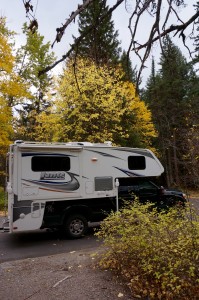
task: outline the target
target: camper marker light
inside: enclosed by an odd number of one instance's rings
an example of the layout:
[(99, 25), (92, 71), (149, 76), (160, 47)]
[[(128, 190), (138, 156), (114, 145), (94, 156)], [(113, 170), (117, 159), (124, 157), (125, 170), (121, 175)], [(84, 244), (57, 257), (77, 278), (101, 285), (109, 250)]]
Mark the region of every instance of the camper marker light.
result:
[(21, 219), (24, 219), (25, 218), (25, 214), (23, 213), (21, 213), (20, 216)]
[(118, 187), (119, 187), (119, 182), (118, 177), (115, 182), (115, 186)]
[(91, 161), (95, 162), (98, 161), (98, 158), (94, 157), (90, 159), (92, 160)]

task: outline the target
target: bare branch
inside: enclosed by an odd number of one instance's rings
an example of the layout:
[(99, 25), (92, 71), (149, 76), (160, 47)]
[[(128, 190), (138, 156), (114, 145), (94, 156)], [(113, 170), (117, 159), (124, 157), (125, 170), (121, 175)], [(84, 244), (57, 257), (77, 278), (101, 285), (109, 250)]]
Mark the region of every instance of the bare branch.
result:
[[(62, 58), (58, 60), (53, 64), (44, 69), (39, 72), (39, 76), (50, 70), (51, 70), (55, 67), (60, 63), (67, 59), (78, 46), (79, 44), (84, 38), (86, 36), (91, 32), (92, 28), (93, 27), (89, 27), (87, 31), (82, 34), (82, 35), (77, 38), (76, 39), (74, 43), (71, 46), (69, 50), (66, 54), (62, 56)], [(112, 14), (112, 13), (121, 3), (125, 1), (126, 0), (118, 0), (116, 4), (109, 9), (107, 13), (102, 16), (99, 20), (99, 24), (103, 21), (106, 16)]]
[[(176, 7), (185, 6), (184, 1), (182, 0), (169, 0), (165, 1), (159, 0), (131, 0), (133, 4), (133, 12), (130, 17), (128, 26), (131, 36), (127, 53), (128, 59), (131, 51), (133, 51), (138, 57), (141, 63), (139, 72), (138, 73), (138, 81), (139, 83), (142, 71), (145, 67), (146, 61), (150, 55), (153, 44), (158, 40), (162, 50), (162, 38), (167, 35), (173, 32), (175, 37), (178, 33), (180, 38), (181, 38), (184, 45), (189, 52), (191, 57), (191, 53), (185, 42), (186, 38), (185, 31), (187, 27), (192, 24), (194, 30), (194, 24), (199, 15), (199, 11), (198, 11), (184, 23), (179, 16)], [(94, 0), (83, 0), (82, 4), (79, 4), (76, 10), (72, 12), (65, 22), (60, 27), (56, 29), (57, 33), (55, 39), (52, 44), (52, 48), (55, 43), (59, 43), (62, 39), (68, 26), (75, 21), (75, 18), (89, 6)], [(40, 70), (40, 75), (52, 69), (60, 63), (69, 58), (71, 54), (75, 52), (81, 42), (91, 31), (94, 25), (92, 25), (84, 33), (74, 40), (74, 44), (70, 45), (70, 49), (58, 60), (55, 63), (41, 71)], [(144, 22), (144, 17), (147, 13), (152, 19), (151, 26), (147, 40), (145, 43), (141, 43), (138, 33), (138, 26)], [(26, 15), (30, 21), (29, 29), (33, 32), (37, 29), (38, 25), (37, 21), (33, 15), (33, 5), (31, 4), (31, 0), (23, 0), (24, 6), (26, 11)], [(116, 9), (124, 2), (127, 10), (127, 0), (115, 0), (115, 4), (100, 18), (99, 23), (103, 21), (106, 16), (111, 14)], [(177, 22), (180, 22), (180, 25), (172, 25), (166, 28), (172, 14), (175, 15)], [(164, 15), (160, 13), (164, 11)], [(165, 12), (166, 7), (166, 14)]]
[[(167, 29), (160, 34), (160, 36), (161, 38), (167, 35), (172, 32), (175, 32), (175, 35), (181, 32), (180, 35), (181, 35), (183, 31), (199, 17), (199, 11), (195, 13), (187, 22), (180, 25), (172, 25)], [(141, 45), (133, 50), (138, 51), (148, 46), (149, 42), (148, 40), (146, 43)], [(154, 43), (155, 42), (159, 39), (159, 36), (155, 36), (150, 42)]]
[(30, 23), (28, 27), (28, 28), (32, 33), (36, 33), (35, 32), (38, 28), (38, 23), (36, 19), (32, 13), (33, 13), (34, 9), (33, 5), (31, 4), (31, 0), (23, 0), (23, 2), (26, 12), (26, 17), (29, 19)]
[(162, 30), (165, 30), (166, 25), (168, 21), (169, 17), (172, 11), (174, 13), (178, 21), (181, 21), (179, 22), (184, 23), (180, 18), (178, 14), (172, 5), (173, 1), (174, 0), (167, 0), (169, 5), (169, 6), (165, 20), (165, 21), (162, 27)]
[[(145, 66), (145, 63), (151, 51), (152, 43), (152, 41), (156, 33), (158, 34), (158, 38), (161, 44), (160, 32), (159, 28), (160, 18), (160, 14), (162, 2), (162, 0), (158, 0), (156, 14), (156, 18), (151, 30), (148, 41), (148, 43), (145, 48), (147, 48), (146, 49), (142, 59), (137, 50), (137, 49), (142, 46), (136, 47), (134, 48), (135, 52), (139, 57), (141, 61), (141, 65), (139, 70), (137, 80), (137, 85), (140, 80), (141, 74)], [(139, 13), (136, 12), (137, 16), (135, 23), (135, 27), (132, 37), (131, 43), (134, 43), (135, 45), (134, 39), (136, 34), (137, 28), (138, 23), (141, 15), (142, 15), (144, 11), (148, 11), (148, 9), (151, 3), (151, 1), (146, 1), (143, 6), (142, 9), (139, 10)], [(135, 14), (136, 8), (132, 16), (132, 18)], [(131, 31), (131, 25), (129, 25), (130, 29)], [(130, 52), (130, 47), (129, 50)]]
[(33, 5), (31, 4), (31, 0), (26, 1), (24, 0), (23, 1), (23, 3), (26, 10), (26, 14), (29, 14), (31, 10), (33, 13)]
[(92, 0), (85, 0), (82, 5), (78, 5), (78, 6), (77, 10), (71, 13), (70, 17), (66, 20), (65, 24), (64, 24), (59, 28), (56, 29), (57, 33), (56, 37), (52, 45), (52, 48), (54, 45), (56, 41), (57, 43), (61, 41), (62, 36), (63, 36), (65, 31), (69, 24), (70, 24), (74, 21), (75, 23), (75, 18), (84, 10), (85, 10), (88, 5), (94, 1)]

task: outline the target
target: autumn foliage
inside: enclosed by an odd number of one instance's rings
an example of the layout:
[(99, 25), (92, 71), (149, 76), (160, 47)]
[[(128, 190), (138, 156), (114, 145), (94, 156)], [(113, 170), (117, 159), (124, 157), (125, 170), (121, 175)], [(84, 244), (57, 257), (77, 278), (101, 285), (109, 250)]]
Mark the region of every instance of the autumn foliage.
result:
[(15, 60), (14, 56), (12, 52), (12, 46), (9, 41), (9, 37), (13, 34), (7, 30), (5, 24), (5, 19), (0, 17), (0, 176), (4, 175), (5, 153), (7, 152), (8, 146), (12, 137), (13, 133), (12, 121), (13, 121), (12, 111), (12, 107), (21, 97), (26, 95), (26, 87), (22, 82), (19, 76), (14, 72)]
[(59, 141), (77, 140), (95, 142), (101, 142), (109, 140), (118, 145), (139, 146), (145, 146), (150, 147), (152, 140), (156, 135), (155, 129), (151, 120), (151, 114), (144, 103), (135, 93), (135, 87), (133, 83), (122, 81), (124, 75), (120, 67), (114, 68), (103, 66), (97, 66), (92, 62), (88, 60), (79, 59), (74, 67), (73, 63), (69, 62), (66, 67), (63, 75), (60, 80), (59, 96), (56, 103), (57, 108), (57, 112), (60, 117), (60, 125)]
[(185, 210), (173, 208), (167, 213), (164, 212), (157, 214), (156, 209), (152, 209), (151, 204), (147, 204), (143, 205), (136, 202), (133, 205), (122, 210), (118, 213), (113, 213), (102, 222), (100, 231), (96, 235), (103, 239), (104, 251), (100, 263), (100, 267), (112, 269), (125, 279), (132, 292), (132, 296), (138, 299), (185, 300), (198, 299), (199, 289), (199, 227), (198, 216), (192, 207), (188, 206)]

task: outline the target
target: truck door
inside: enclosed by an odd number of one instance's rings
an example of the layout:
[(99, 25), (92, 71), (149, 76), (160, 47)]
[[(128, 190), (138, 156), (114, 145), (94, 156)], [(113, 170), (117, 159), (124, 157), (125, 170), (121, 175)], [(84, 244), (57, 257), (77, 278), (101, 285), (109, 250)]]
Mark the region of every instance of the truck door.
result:
[(151, 182), (149, 181), (140, 181), (139, 186), (139, 198), (141, 202), (148, 202), (146, 201), (153, 202), (157, 202), (158, 198), (158, 191), (159, 191), (157, 186)]

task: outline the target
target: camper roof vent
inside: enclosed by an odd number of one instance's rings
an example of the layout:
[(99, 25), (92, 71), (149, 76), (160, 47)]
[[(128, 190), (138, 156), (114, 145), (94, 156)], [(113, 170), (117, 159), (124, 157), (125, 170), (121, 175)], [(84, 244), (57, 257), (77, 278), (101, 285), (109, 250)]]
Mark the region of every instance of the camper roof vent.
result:
[(92, 146), (95, 144), (88, 142), (69, 142), (67, 143), (66, 144), (66, 145), (77, 146)]
[(105, 141), (104, 143), (109, 146), (112, 146), (112, 142), (110, 141)]
[(23, 140), (17, 140), (13, 143), (18, 144), (24, 143), (23, 142)]
[(88, 146), (92, 146), (93, 144), (94, 143), (86, 142), (79, 142), (76, 144), (81, 145)]

